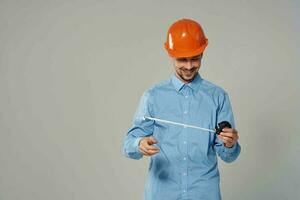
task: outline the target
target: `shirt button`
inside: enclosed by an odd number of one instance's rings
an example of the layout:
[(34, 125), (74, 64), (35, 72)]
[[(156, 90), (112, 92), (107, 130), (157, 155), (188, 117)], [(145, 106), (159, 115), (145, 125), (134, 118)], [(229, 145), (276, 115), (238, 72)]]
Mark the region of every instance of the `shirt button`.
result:
[(185, 141), (182, 143), (187, 144), (187, 142)]
[(183, 190), (184, 194), (186, 191), (187, 190)]
[(185, 109), (184, 114), (187, 114), (187, 111)]
[(188, 95), (185, 95), (185, 98), (188, 98)]
[(183, 160), (186, 160), (186, 157), (184, 157)]
[(188, 174), (184, 173), (183, 172), (183, 176), (186, 176)]

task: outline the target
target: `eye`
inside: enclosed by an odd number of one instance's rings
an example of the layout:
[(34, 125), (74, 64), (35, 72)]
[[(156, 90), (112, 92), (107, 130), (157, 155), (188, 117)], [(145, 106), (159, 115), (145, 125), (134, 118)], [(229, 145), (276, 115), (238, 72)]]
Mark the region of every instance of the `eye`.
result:
[(191, 61), (193, 62), (200, 61), (201, 57), (194, 57), (196, 58), (192, 58)]
[(188, 60), (185, 58), (177, 58), (176, 60), (179, 62), (186, 62)]

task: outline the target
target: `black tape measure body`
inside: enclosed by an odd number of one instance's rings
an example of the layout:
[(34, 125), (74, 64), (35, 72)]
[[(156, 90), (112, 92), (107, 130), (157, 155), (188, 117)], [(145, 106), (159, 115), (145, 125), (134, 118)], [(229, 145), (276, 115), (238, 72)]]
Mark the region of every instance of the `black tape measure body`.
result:
[(223, 121), (217, 124), (219, 125), (215, 127), (216, 131), (216, 134), (219, 135), (222, 131), (223, 128), (232, 128), (231, 124), (227, 121)]

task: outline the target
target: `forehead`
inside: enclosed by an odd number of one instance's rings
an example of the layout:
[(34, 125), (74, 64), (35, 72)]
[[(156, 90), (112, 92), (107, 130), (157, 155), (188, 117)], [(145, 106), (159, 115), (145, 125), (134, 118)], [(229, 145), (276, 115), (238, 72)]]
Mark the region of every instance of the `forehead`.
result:
[(175, 59), (194, 59), (199, 58), (203, 55), (201, 54), (199, 55), (198, 55), (190, 57), (179, 57)]

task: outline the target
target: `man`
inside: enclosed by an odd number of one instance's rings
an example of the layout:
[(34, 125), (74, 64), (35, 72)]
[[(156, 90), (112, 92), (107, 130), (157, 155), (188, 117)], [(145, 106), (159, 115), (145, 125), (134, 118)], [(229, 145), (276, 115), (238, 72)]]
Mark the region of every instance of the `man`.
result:
[[(208, 42), (200, 25), (195, 21), (188, 19), (182, 19), (172, 24), (168, 31), (165, 47), (174, 64), (175, 72), (171, 79), (162, 82), (145, 91), (135, 114), (133, 124), (124, 139), (123, 151), (126, 156), (133, 159), (139, 159), (145, 156), (151, 156), (144, 196), (144, 200), (221, 200), (219, 183), (220, 179), (217, 160), (217, 155), (224, 161), (229, 163), (235, 160), (239, 155), (241, 148), (238, 142), (238, 133), (235, 127), (231, 105), (226, 91), (201, 77), (198, 72), (200, 68), (202, 56)], [(219, 135), (212, 132), (159, 122), (145, 117), (150, 117), (212, 129), (220, 122), (227, 121), (231, 124), (233, 128), (224, 128)]]

